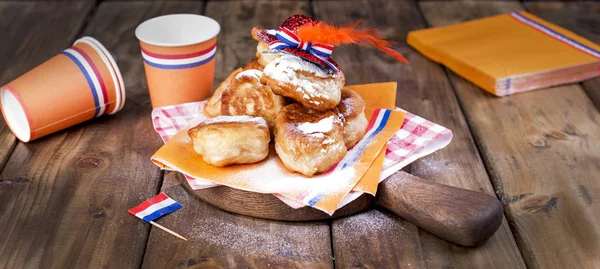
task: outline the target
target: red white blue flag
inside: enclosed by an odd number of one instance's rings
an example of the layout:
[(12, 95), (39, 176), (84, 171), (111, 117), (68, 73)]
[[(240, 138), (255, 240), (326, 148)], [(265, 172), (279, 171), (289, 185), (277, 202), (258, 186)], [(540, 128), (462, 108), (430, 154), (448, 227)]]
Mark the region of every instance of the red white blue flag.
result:
[(162, 216), (173, 212), (183, 207), (183, 206), (162, 192), (156, 196), (145, 201), (136, 207), (128, 210), (129, 213), (147, 222), (150, 222), (161, 217)]

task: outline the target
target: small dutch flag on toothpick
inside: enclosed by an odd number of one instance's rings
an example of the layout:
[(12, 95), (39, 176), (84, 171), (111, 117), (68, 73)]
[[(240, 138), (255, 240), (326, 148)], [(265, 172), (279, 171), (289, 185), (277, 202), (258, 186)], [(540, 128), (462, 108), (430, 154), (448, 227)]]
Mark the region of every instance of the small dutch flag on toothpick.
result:
[(128, 210), (129, 213), (145, 221), (162, 230), (183, 240), (187, 241), (187, 239), (180, 235), (165, 227), (154, 222), (153, 220), (157, 219), (164, 215), (171, 213), (183, 207), (183, 206), (171, 198), (166, 195), (166, 194), (162, 192), (156, 196), (145, 201), (136, 207)]

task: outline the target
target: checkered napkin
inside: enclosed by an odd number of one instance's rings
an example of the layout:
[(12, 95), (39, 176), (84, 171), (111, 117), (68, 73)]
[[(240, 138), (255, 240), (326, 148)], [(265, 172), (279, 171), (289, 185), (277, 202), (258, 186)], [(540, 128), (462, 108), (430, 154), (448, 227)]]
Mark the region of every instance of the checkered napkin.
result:
[[(401, 169), (415, 160), (438, 150), (448, 145), (452, 138), (452, 132), (448, 129), (405, 111), (406, 113), (402, 126), (387, 143), (387, 148), (380, 178), (380, 182)], [(203, 113), (203, 109), (206, 101), (181, 104), (156, 108), (152, 112), (152, 118), (154, 127), (165, 143), (179, 131), (184, 128), (193, 120), (199, 120), (206, 117)], [(187, 176), (185, 176), (190, 186), (194, 190), (218, 186), (218, 184)], [(351, 191), (340, 204), (338, 208), (347, 204), (360, 196), (364, 193), (360, 191)], [(299, 208), (305, 205), (277, 194), (273, 194), (285, 203), (294, 208)], [(396, 108), (396, 110), (403, 111), (402, 109)]]

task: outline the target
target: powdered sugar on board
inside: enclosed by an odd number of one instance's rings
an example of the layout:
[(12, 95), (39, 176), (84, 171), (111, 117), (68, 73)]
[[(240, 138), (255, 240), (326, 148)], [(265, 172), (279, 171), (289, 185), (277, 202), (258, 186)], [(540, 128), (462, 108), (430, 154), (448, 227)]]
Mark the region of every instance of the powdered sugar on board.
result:
[[(401, 254), (403, 248), (412, 248), (417, 249), (422, 243), (417, 226), (411, 225), (405, 220), (391, 213), (377, 209), (373, 209), (368, 211), (335, 220), (332, 226), (332, 234), (334, 247), (344, 246), (344, 248), (351, 250), (351, 253), (374, 253), (375, 257), (362, 257), (361, 261), (367, 264), (372, 260), (387, 261), (404, 258)], [(422, 268), (419, 266), (410, 266), (410, 264), (404, 263), (408, 268)], [(374, 252), (373, 248), (382, 250)], [(403, 266), (398, 266), (398, 268), (403, 268)]]
[(234, 221), (226, 216), (221, 216), (228, 213), (212, 208), (200, 208), (202, 214), (217, 214), (217, 217), (208, 217), (194, 218), (187, 236), (201, 246), (207, 245), (220, 250), (224, 253), (231, 253), (231, 256), (253, 257), (257, 259), (266, 259), (272, 262), (285, 264), (290, 261), (290, 257), (299, 257), (296, 259), (325, 259), (329, 257), (315, 257), (315, 254), (322, 254), (316, 250), (320, 247), (306, 248), (297, 246), (304, 246), (309, 242), (321, 246), (320, 242), (327, 242), (330, 238), (328, 225), (324, 223), (317, 224), (311, 223), (304, 223), (276, 222), (252, 218), (238, 218)]
[(386, 234), (391, 235), (396, 233), (394, 232), (401, 232), (405, 230), (401, 223), (399, 218), (397, 216), (382, 212), (378, 210), (371, 210), (356, 215), (341, 219), (336, 222), (336, 229), (340, 229), (346, 232), (351, 232), (355, 238), (361, 236), (376, 232), (382, 234)]

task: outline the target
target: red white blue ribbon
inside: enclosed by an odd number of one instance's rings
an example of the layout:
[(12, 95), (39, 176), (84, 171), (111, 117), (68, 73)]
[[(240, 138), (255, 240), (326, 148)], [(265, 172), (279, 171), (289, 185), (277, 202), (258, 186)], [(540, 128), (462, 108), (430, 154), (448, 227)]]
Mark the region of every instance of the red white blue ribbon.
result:
[(191, 68), (203, 65), (209, 62), (213, 59), (216, 54), (216, 44), (204, 50), (198, 52), (185, 54), (175, 55), (168, 55), (153, 53), (146, 50), (142, 49), (142, 55), (145, 63), (153, 67), (164, 69), (182, 69)]
[(171, 213), (183, 207), (183, 206), (171, 198), (166, 195), (166, 194), (162, 192), (156, 196), (145, 201), (136, 207), (128, 210), (129, 213), (147, 222), (149, 222), (159, 218), (164, 215)]
[(563, 35), (547, 27), (524, 16), (517, 12), (513, 12), (509, 15), (518, 21), (527, 25), (543, 33), (560, 41), (592, 56), (600, 59), (600, 51), (595, 50), (578, 42)]
[[(385, 109), (376, 109), (368, 125), (366, 133), (363, 137), (355, 146), (348, 150), (348, 151), (344, 158), (334, 167), (327, 173), (334, 173), (352, 166), (364, 151), (370, 142), (372, 142), (377, 135), (384, 129), (388, 121), (392, 111)], [(308, 194), (303, 200), (304, 203), (310, 206), (314, 206), (320, 199), (324, 197), (325, 193), (319, 192)]]
[(82, 50), (76, 47), (70, 47), (61, 53), (71, 59), (78, 67), (84, 76), (89, 86), (94, 100), (95, 108), (94, 118), (103, 115), (109, 108), (108, 96), (106, 86), (97, 67), (89, 56)]
[(303, 50), (314, 56), (320, 60), (324, 62), (335, 71), (339, 71), (337, 67), (329, 60), (333, 52), (334, 46), (330, 44), (305, 42), (301, 39), (294, 33), (288, 29), (284, 27), (279, 27), (275, 36), (278, 39), (268, 44), (271, 50), (281, 50), (286, 48), (299, 49)]

